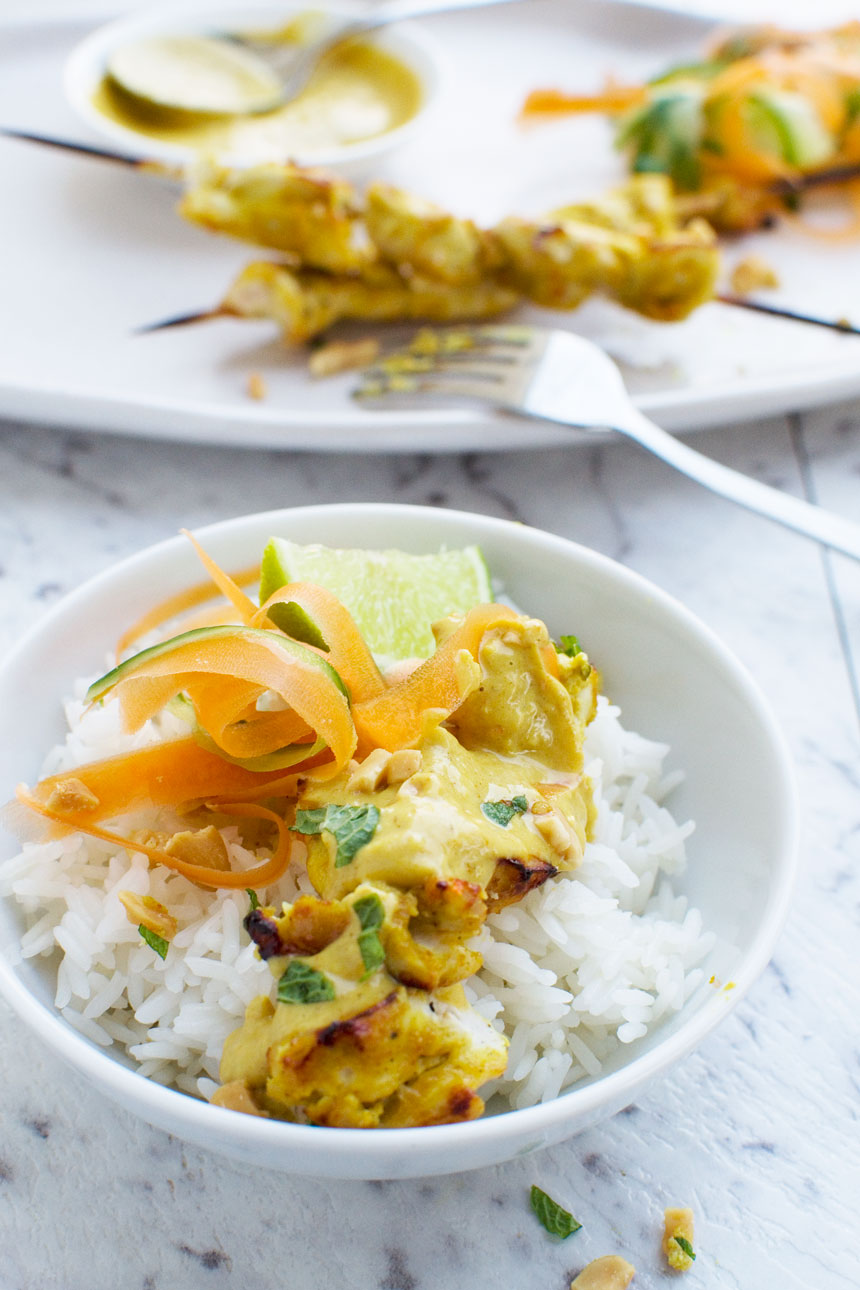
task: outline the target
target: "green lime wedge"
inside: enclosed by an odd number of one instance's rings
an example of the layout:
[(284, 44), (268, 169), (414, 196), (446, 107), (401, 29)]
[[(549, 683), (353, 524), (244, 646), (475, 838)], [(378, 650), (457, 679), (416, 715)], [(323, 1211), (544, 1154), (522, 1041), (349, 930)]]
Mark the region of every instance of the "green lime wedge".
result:
[[(460, 613), (493, 599), (488, 569), (480, 549), (475, 546), (418, 556), (395, 550), (330, 549), (320, 545), (303, 545), (272, 537), (262, 555), (260, 603), (291, 580), (319, 583), (335, 594), (349, 610), (381, 667), (406, 658), (428, 657), (436, 647), (430, 624), (452, 613)], [(280, 605), (276, 609), (285, 611), (280, 619), (272, 615), (277, 624), (297, 638), (316, 644), (310, 633), (315, 630), (298, 606)]]

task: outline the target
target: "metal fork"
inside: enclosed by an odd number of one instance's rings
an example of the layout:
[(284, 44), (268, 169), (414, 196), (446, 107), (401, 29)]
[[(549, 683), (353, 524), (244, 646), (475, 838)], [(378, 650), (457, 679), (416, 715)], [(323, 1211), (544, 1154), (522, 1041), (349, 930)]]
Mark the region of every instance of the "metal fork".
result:
[(277, 103), (286, 103), (297, 97), (307, 85), (322, 56), (329, 50), (346, 41), (398, 22), (432, 16), (438, 13), (512, 3), (525, 3), (527, 0), (381, 0), (353, 18), (337, 22), (319, 38), (306, 46), (297, 48), (282, 42), (268, 40), (263, 36), (249, 36), (234, 32), (226, 35), (226, 39), (245, 48), (264, 61), (280, 77), (282, 84)]
[(624, 434), (683, 473), (718, 494), (844, 554), (860, 560), (860, 524), (782, 492), (708, 458), (657, 426), (635, 407), (612, 360), (591, 341), (564, 331), (522, 326), (483, 326), (420, 331), (410, 346), (365, 372), (355, 397), (413, 403), (434, 395), (477, 399), (521, 415), (587, 431)]

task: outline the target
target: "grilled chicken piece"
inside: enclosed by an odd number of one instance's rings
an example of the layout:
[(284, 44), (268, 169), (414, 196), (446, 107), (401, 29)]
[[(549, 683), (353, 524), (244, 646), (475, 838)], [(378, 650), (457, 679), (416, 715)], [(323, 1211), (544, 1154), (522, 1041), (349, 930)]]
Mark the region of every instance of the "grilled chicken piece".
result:
[(516, 218), (505, 219), (495, 230), (509, 260), (508, 278), (530, 301), (549, 308), (573, 309), (596, 290), (605, 293), (632, 310), (661, 321), (678, 321), (713, 296), (718, 267), (716, 239), (711, 227), (700, 218), (682, 224), (670, 182), (665, 176), (639, 176), (595, 202), (567, 206), (536, 223)]
[(371, 186), (362, 216), (349, 185), (316, 172), (271, 165), (240, 172), (212, 169), (183, 198), (182, 213), (196, 222), (288, 253), (289, 265), (253, 262), (235, 279), (220, 307), (224, 313), (275, 320), (289, 343), (305, 343), (341, 319), (448, 322), (493, 318), (525, 300), (554, 309), (574, 309), (593, 292), (603, 292), (643, 315), (664, 321), (680, 320), (713, 295), (718, 266), (715, 234), (701, 218), (683, 219), (668, 179), (658, 175), (637, 176), (596, 202), (568, 206), (539, 221), (510, 217), (489, 231), (388, 185)]
[[(378, 885), (362, 884), (344, 901), (320, 901), (304, 896), (278, 914), (255, 909), (245, 924), (279, 981), (276, 1002), (263, 995), (249, 1005), (243, 1025), (226, 1040), (221, 1067), (223, 1084), (247, 1091), (251, 1107), (279, 1117), (329, 1125), (368, 1127), (446, 1123), (475, 1117), (484, 1107), (475, 1089), (504, 1070), (507, 1044), (502, 1036), (469, 1007), (461, 987), (449, 983), (476, 970), (480, 958), (462, 942), (480, 928), (486, 909), (478, 895), (462, 884), (428, 886), (420, 897)], [(413, 973), (434, 989), (415, 989), (401, 983), (404, 977)], [(249, 1109), (243, 1097), (228, 1099), (236, 1109)]]
[[(559, 656), (542, 622), (514, 617), (487, 631), (476, 661), (470, 658), (473, 691), (454, 713), (448, 730), (429, 712), (417, 747), (392, 754), (379, 748), (326, 783), (306, 786), (297, 804), (295, 829), (306, 834), (308, 874), (321, 898), (302, 896), (279, 912), (259, 908), (247, 915), (246, 928), (278, 980), (276, 1003), (264, 996), (249, 1005), (244, 1023), (225, 1043), (221, 1072), (232, 1106), (250, 1105), (270, 1115), (318, 1124), (367, 1127), (442, 1123), (471, 1118), (483, 1109), (476, 1089), (505, 1070), (507, 1040), (468, 1005), (459, 983), (480, 968), (480, 954), (469, 946), (491, 909), (503, 908), (581, 858), (592, 810), (590, 783), (581, 776), (583, 728), (593, 714), (595, 675), (585, 655)], [(458, 620), (450, 619), (435, 626), (437, 642), (445, 641)]]
[(731, 234), (749, 232), (770, 226), (784, 209), (784, 199), (766, 187), (743, 184), (729, 176), (714, 175), (706, 178), (698, 191), (679, 195), (678, 206), (692, 216), (703, 217), (712, 226), (722, 232)]
[(475, 285), (502, 266), (504, 258), (497, 240), (492, 233), (481, 229), (471, 220), (459, 218), (432, 203), (386, 184), (374, 184), (367, 191), (364, 219), (371, 240), (385, 261), (455, 286)]
[[(466, 750), (451, 732), (437, 726), (428, 729), (419, 744), (423, 767), (400, 785), (371, 792), (349, 791), (344, 773), (321, 785), (307, 785), (299, 804), (299, 810), (315, 810), (329, 805), (376, 806), (380, 816), (372, 836), (347, 864), (338, 864), (335, 839), (328, 831), (308, 838), (308, 873), (317, 891), (326, 898), (342, 898), (362, 881), (383, 883), (406, 890), (422, 889), (429, 880), (460, 880), (487, 892), (499, 861), (522, 866), (522, 872), (549, 877), (560, 869), (574, 869), (582, 855), (589, 818), (590, 788), (580, 775), (553, 771), (533, 757), (512, 758), (485, 750)], [(563, 853), (536, 827), (535, 820), (547, 810), (559, 812), (568, 827)], [(541, 786), (549, 777), (556, 781), (550, 805)]]
[[(562, 672), (558, 657), (544, 624), (536, 619), (520, 618), (484, 635), (478, 658), (481, 674), (480, 684), (455, 711), (448, 725), (467, 749), (486, 749), (505, 756), (532, 755), (547, 768), (577, 773), (583, 765), (582, 744), (585, 721), (578, 719), (568, 687), (554, 672)], [(437, 644), (443, 643), (451, 627), (451, 619), (436, 627)]]
[(467, 941), (479, 932), (485, 920), (488, 906), (478, 886), (458, 879), (448, 880), (429, 878), (418, 892), (403, 893), (399, 914), (382, 927), (381, 934), (388, 971), (402, 984), (426, 990), (433, 990), (460, 982), (480, 969), (482, 962), (480, 953), (468, 947)]
[[(385, 969), (398, 983), (427, 990), (454, 985), (476, 972), (481, 964), (480, 955), (468, 947), (467, 941), (481, 930), (488, 908), (477, 886), (460, 881), (429, 879), (420, 890), (406, 892), (381, 884), (361, 883), (346, 901), (301, 896), (291, 905), (285, 905), (280, 915), (260, 907), (246, 916), (245, 927), (264, 961), (292, 956), (316, 956), (345, 936), (339, 952), (346, 953), (352, 936), (357, 936), (360, 953), (364, 947), (363, 972), (368, 972), (368, 954), (384, 955)], [(369, 950), (367, 940), (361, 941), (361, 933), (378, 935), (379, 945)]]
[[(558, 658), (543, 624), (531, 619), (513, 619), (486, 633), (478, 657), (476, 688), (453, 713), (446, 729), (429, 719), (417, 748), (421, 763), (403, 782), (375, 784), (349, 768), (324, 784), (307, 784), (298, 803), (299, 814), (330, 806), (375, 807), (380, 815), (373, 834), (346, 864), (338, 863), (337, 845), (330, 831), (308, 837), (308, 873), (317, 891), (326, 898), (342, 898), (363, 881), (380, 882), (406, 890), (423, 889), (430, 880), (457, 880), (477, 886), (495, 908), (509, 903), (562, 869), (571, 870), (580, 862), (591, 821), (591, 790), (581, 773), (583, 729), (593, 709), (593, 673), (584, 654), (572, 659)], [(435, 628), (440, 642), (454, 629), (457, 620), (446, 620)]]
[[(507, 1042), (469, 1006), (460, 986), (433, 994), (396, 987), (381, 995), (375, 990), (357, 989), (349, 1006), (345, 1000), (309, 1005), (274, 1005), (264, 996), (249, 1005), (244, 1026), (226, 1040), (221, 1070), (224, 1083), (243, 1082), (257, 1108), (280, 1118), (336, 1127), (399, 1127), (451, 1123), (478, 1117), (484, 1104), (475, 1089), (504, 1072)], [(259, 1056), (249, 1074), (238, 1052), (243, 1044)]]
[(234, 171), (208, 163), (201, 163), (181, 201), (179, 211), (187, 219), (210, 230), (286, 253), (295, 264), (340, 274), (358, 271), (376, 258), (358, 219), (355, 193), (349, 183), (327, 172), (271, 163)]
[(491, 280), (457, 288), (417, 275), (407, 279), (391, 266), (379, 264), (367, 269), (361, 277), (332, 276), (305, 270), (294, 272), (284, 266), (259, 260), (248, 265), (232, 284), (220, 307), (222, 312), (244, 317), (270, 318), (280, 326), (288, 343), (305, 343), (342, 319), (385, 321), (416, 320), (447, 322), (493, 318), (514, 306), (518, 298), (516, 292)]

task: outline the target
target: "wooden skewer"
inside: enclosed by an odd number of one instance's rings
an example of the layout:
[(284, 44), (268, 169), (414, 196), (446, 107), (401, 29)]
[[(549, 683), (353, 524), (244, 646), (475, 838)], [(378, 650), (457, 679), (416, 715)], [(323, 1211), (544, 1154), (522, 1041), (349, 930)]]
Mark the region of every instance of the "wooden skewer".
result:
[(853, 325), (846, 319), (829, 320), (786, 308), (733, 295), (719, 293), (713, 298), (719, 303), (793, 321), (825, 328), (845, 334), (860, 335), (860, 326)]
[(801, 193), (808, 189), (823, 186), (844, 183), (860, 178), (860, 161), (815, 172), (811, 172), (796, 178), (786, 178), (774, 180), (769, 184), (769, 189), (777, 195), (790, 196)]
[[(844, 334), (860, 335), (860, 327), (844, 319), (830, 320), (807, 314), (787, 308), (727, 294), (717, 293), (714, 298), (717, 303), (809, 325), (813, 325)], [(135, 328), (133, 334), (138, 335), (148, 334), (225, 317), (239, 317), (233, 310), (220, 306), (211, 309), (196, 311), (174, 316)]]
[(171, 167), (152, 159), (140, 157), (103, 147), (22, 130), (0, 126), (0, 136), (27, 142), (35, 143), (58, 150), (70, 152), (92, 158), (126, 166), (131, 169), (161, 174), (171, 178), (182, 178), (182, 168)]
[[(181, 177), (182, 169), (169, 167), (157, 161), (98, 146), (13, 128), (0, 126), (0, 136), (38, 144), (124, 165), (136, 169), (158, 172), (174, 177)], [(802, 193), (805, 189), (847, 182), (853, 179), (860, 179), (860, 162), (858, 162), (789, 178), (774, 179), (766, 186), (774, 195), (787, 196)]]
[(5, 127), (0, 127), (0, 134), (6, 137), (39, 144), (60, 150), (69, 151), (135, 168), (146, 164), (144, 159), (117, 151), (75, 141), (52, 137), (32, 132)]
[(217, 318), (235, 316), (231, 311), (223, 307), (219, 306), (206, 310), (201, 310), (173, 316), (166, 319), (134, 328), (132, 335), (142, 335), (212, 320)]

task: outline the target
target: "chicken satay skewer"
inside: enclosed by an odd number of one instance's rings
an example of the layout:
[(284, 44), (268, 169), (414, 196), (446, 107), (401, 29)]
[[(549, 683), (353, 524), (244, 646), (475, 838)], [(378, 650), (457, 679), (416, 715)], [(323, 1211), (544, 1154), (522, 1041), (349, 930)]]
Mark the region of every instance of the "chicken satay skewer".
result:
[[(314, 309), (318, 319), (310, 331), (300, 323), (286, 328), (295, 340), (306, 340), (343, 316), (352, 316), (351, 304), (355, 304), (356, 291), (363, 296), (360, 316), (366, 317), (368, 312), (377, 320), (424, 318), (429, 321), (456, 321), (460, 319), (493, 316), (518, 303), (516, 293), (501, 287), (494, 293), (484, 292), (480, 301), (463, 301), (461, 311), (444, 299), (439, 288), (416, 295), (403, 292), (402, 285), (392, 280), (390, 272), (382, 290), (369, 291), (358, 283), (317, 280), (316, 285), (334, 290), (337, 302), (330, 300), (328, 309)], [(392, 239), (387, 233), (393, 219), (412, 233), (412, 246), (416, 244), (424, 226), (438, 237), (440, 228), (451, 225), (460, 251), (464, 240), (471, 243), (463, 276), (470, 277), (470, 260), (491, 260), (498, 249), (482, 240), (482, 232), (468, 221), (459, 221), (416, 199), (410, 199), (404, 209), (405, 195), (378, 187), (371, 195), (371, 207), (376, 207), (375, 231), (385, 250), (393, 254), (400, 250), (408, 260), (409, 244), (404, 248), (396, 236)], [(0, 128), (0, 134), (142, 170), (147, 170), (177, 181), (183, 178), (183, 171), (116, 151), (29, 132)], [(180, 315), (141, 326), (137, 333), (144, 334), (228, 316), (267, 316), (271, 314), (256, 292), (251, 308), (242, 298), (236, 299), (229, 296), (216, 307)], [(846, 321), (822, 319), (797, 311), (728, 295), (716, 294), (716, 302), (856, 335), (860, 330)], [(312, 265), (318, 267), (314, 260), (333, 258), (337, 266), (345, 258), (350, 268), (354, 269), (349, 222), (358, 212), (352, 191), (346, 185), (334, 196), (341, 209), (333, 215), (340, 234), (338, 249), (332, 255), (315, 256)], [(304, 192), (300, 186), (297, 196), (316, 196), (320, 182), (330, 193), (332, 182), (295, 167), (278, 168), (299, 186), (308, 182), (314, 191)], [(819, 172), (791, 182), (791, 191), (826, 183), (829, 172)], [(677, 205), (684, 214), (708, 213), (695, 199), (681, 198)], [(860, 173), (859, 166), (837, 168), (830, 179), (843, 181)], [(203, 210), (196, 213), (203, 223), (215, 226), (214, 221), (206, 219), (206, 203), (204, 199)], [(333, 231), (329, 220), (329, 228), (317, 231), (316, 244)], [(525, 297), (536, 294), (521, 282), (516, 285)], [(238, 184), (249, 181), (248, 172), (238, 172)], [(231, 172), (216, 172), (222, 183), (231, 177)], [(773, 190), (787, 191), (785, 181), (777, 181)], [(471, 275), (477, 280), (471, 286), (480, 286), (480, 270)], [(306, 228), (296, 240), (309, 242)], [(387, 195), (393, 193), (400, 203), (393, 206)], [(297, 292), (291, 291), (294, 305), (298, 306)], [(281, 194), (274, 192), (269, 194), (274, 201)], [(427, 269), (426, 256), (419, 267)], [(419, 231), (409, 230), (409, 220)], [(570, 291), (570, 282), (563, 284), (565, 290)], [(541, 282), (538, 296), (545, 287)], [(276, 265), (266, 272), (276, 272)]]

